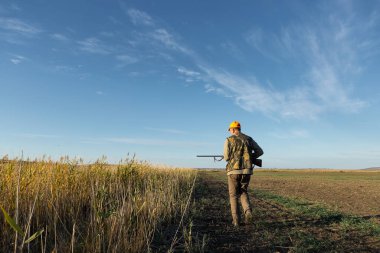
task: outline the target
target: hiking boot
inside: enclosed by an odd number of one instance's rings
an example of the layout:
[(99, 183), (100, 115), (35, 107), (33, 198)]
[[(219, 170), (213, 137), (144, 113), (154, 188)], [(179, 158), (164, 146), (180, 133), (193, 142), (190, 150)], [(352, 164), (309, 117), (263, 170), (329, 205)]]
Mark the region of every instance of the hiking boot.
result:
[(240, 225), (240, 220), (238, 216), (233, 216), (232, 223), (233, 226), (235, 227), (239, 227)]
[(238, 221), (233, 221), (232, 224), (234, 227), (239, 227), (240, 225)]
[(245, 223), (247, 224), (251, 224), (253, 221), (253, 216), (251, 212), (249, 211), (245, 213)]

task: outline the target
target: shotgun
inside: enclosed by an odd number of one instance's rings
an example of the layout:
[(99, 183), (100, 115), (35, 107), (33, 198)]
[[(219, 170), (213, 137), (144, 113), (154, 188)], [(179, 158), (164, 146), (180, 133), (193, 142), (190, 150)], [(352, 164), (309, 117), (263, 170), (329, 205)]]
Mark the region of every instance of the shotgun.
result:
[[(224, 157), (221, 155), (197, 155), (197, 157), (213, 157), (214, 161), (214, 162), (223, 160)], [(252, 164), (253, 164), (259, 167), (262, 167), (262, 159), (252, 158)]]

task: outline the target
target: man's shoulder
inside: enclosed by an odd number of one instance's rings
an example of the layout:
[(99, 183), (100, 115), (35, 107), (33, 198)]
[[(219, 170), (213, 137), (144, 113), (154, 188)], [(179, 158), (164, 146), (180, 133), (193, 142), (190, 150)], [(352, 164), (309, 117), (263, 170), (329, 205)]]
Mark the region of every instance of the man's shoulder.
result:
[(231, 141), (229, 142), (234, 141), (235, 141), (237, 137), (238, 136), (232, 135), (228, 137), (227, 136), (226, 141)]
[(244, 138), (249, 140), (253, 140), (252, 137), (249, 136), (243, 133), (240, 133), (240, 135)]

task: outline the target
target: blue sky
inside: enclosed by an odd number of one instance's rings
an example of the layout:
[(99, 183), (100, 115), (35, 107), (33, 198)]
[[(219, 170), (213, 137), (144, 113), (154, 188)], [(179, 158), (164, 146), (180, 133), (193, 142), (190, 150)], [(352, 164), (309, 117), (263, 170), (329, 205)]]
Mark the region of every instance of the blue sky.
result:
[(104, 155), (112, 162), (131, 156), (157, 164), (184, 167), (225, 167), (225, 162), (215, 163), (205, 158), (196, 158), (196, 154), (221, 154), (229, 123), (237, 119), (242, 125), (242, 131), (254, 138), (266, 152), (263, 157), (266, 168), (332, 168), (347, 169), (380, 166), (379, 128), (380, 66), (380, 1), (128, 1), (84, 0), (50, 1), (45, 0), (0, 2), (0, 155), (21, 156), (40, 158), (44, 155), (57, 159), (61, 156), (80, 157), (92, 162)]

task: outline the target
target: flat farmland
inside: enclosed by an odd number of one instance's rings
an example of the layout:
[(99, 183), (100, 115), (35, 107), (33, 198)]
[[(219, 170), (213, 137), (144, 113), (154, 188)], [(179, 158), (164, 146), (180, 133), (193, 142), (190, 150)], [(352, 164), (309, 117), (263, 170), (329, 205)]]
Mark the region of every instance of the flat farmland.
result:
[[(198, 246), (199, 252), (364, 252), (380, 252), (380, 227), (373, 218), (377, 213), (378, 209), (376, 196), (379, 182), (379, 173), (344, 171), (284, 170), (255, 170), (250, 191), (250, 198), (253, 209), (253, 222), (243, 222), (238, 228), (232, 226), (227, 186), (227, 179), (225, 171), (217, 170), (200, 170), (194, 193), (194, 204), (191, 209), (192, 229), (192, 234), (198, 238), (192, 244)], [(347, 192), (351, 187), (360, 189)], [(341, 204), (349, 200), (350, 205)], [(358, 211), (350, 206), (358, 207)], [(356, 196), (353, 192), (358, 192)]]
[(251, 185), (254, 189), (266, 190), (279, 195), (302, 199), (323, 204), (343, 212), (363, 216), (375, 216), (379, 222), (380, 210), (380, 171), (322, 170), (256, 170), (252, 178)]
[(379, 194), (380, 172), (352, 171), (292, 170), (255, 170), (249, 191), (253, 210), (253, 221), (243, 222), (237, 227), (232, 226), (226, 174), (224, 170), (204, 170), (161, 168), (146, 163), (128, 159), (116, 166), (100, 161), (93, 164), (83, 164), (64, 159), (59, 162), (47, 161), (3, 161), (0, 165), (0, 222), (0, 252), (85, 252), (290, 252), (380, 252)]

